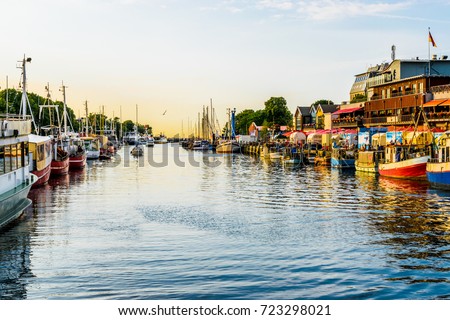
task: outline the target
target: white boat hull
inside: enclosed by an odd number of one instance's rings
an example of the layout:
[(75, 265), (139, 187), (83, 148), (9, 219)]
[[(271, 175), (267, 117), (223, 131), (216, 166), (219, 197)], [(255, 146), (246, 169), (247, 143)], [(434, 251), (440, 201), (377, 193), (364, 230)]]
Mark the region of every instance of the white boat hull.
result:
[[(0, 180), (1, 189), (0, 194), (0, 229), (18, 218), (31, 203), (31, 201), (27, 197), (32, 185), (37, 181), (37, 177), (29, 172), (29, 167), (27, 166), (11, 172), (1, 175)], [(23, 182), (17, 185), (17, 181), (21, 181)], [(12, 176), (16, 179), (11, 179)]]
[(216, 148), (216, 153), (239, 153), (240, 151), (240, 145), (235, 142), (229, 141), (219, 144)]

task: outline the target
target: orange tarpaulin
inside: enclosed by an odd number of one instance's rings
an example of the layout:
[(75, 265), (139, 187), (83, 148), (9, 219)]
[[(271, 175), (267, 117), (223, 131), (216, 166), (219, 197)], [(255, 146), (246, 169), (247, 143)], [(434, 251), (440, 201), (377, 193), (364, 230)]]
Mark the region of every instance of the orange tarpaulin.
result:
[(436, 99), (432, 100), (424, 104), (423, 107), (432, 107), (440, 105), (447, 101), (449, 99)]

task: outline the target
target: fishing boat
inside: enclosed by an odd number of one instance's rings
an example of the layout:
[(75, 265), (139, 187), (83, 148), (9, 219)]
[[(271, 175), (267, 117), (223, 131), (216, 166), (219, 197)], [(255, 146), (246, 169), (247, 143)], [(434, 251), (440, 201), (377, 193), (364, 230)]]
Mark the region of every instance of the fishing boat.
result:
[(160, 134), (160, 136), (155, 139), (154, 138), (154, 143), (157, 144), (164, 144), (168, 143), (168, 141), (165, 135), (164, 134)]
[(227, 141), (223, 141), (219, 143), (216, 147), (216, 153), (240, 153), (241, 149), (240, 145), (235, 141), (233, 140), (229, 140)]
[(99, 140), (100, 152), (99, 159), (103, 160), (107, 160), (111, 159), (115, 152), (115, 149), (113, 144), (108, 140), (108, 136), (104, 135), (98, 135), (95, 137)]
[(31, 131), (31, 119), (27, 117), (23, 118), (17, 115), (8, 115), (6, 116), (0, 116), (0, 228), (4, 227), (18, 218), (22, 213), (32, 202), (27, 197), (31, 187), (37, 180), (36, 176), (30, 173), (28, 149), (27, 145), (29, 140), (29, 135)]
[(227, 129), (228, 134), (226, 136), (228, 137), (224, 140), (221, 140), (216, 147), (216, 153), (229, 153), (231, 154), (236, 153), (240, 153), (241, 151), (241, 147), (239, 143), (235, 140), (236, 135), (235, 132), (236, 132), (235, 127), (235, 115), (236, 109), (232, 110), (228, 108), (228, 113), (229, 119)]
[(58, 142), (53, 141), (53, 145), (54, 149), (53, 153), (53, 157), (51, 163), (51, 176), (55, 176), (68, 174), (69, 168), (69, 156), (68, 152), (64, 150), (61, 146), (58, 145)]
[(152, 136), (148, 136), (146, 142), (146, 146), (149, 147), (154, 147), (155, 141), (153, 137)]
[(88, 136), (90, 137), (83, 137), (79, 138), (83, 141), (85, 147), (86, 153), (86, 157), (88, 160), (92, 160), (99, 159), (100, 155), (100, 143), (98, 139), (99, 138)]
[(145, 143), (144, 140), (146, 139), (142, 140), (139, 136), (138, 127), (138, 107), (136, 104), (136, 124), (134, 127), (134, 133), (135, 141), (134, 143), (135, 145), (130, 152), (134, 157), (138, 157), (143, 156), (143, 154), (144, 152), (142, 146), (140, 145)]
[(450, 190), (450, 131), (446, 131), (439, 139), (437, 143), (435, 152), (428, 162), (426, 166), (426, 176), (432, 187), (440, 189)]
[(74, 170), (83, 169), (86, 165), (87, 159), (87, 155), (84, 143), (83, 142), (80, 138), (73, 138), (70, 140), (69, 153), (69, 170)]
[[(68, 127), (69, 118), (68, 116), (66, 100), (66, 87), (63, 82), (62, 84), (61, 90), (63, 94), (63, 123), (62, 130), (63, 128), (62, 138), (64, 149), (69, 155), (69, 170), (78, 170), (84, 168), (86, 165), (87, 156), (85, 148), (83, 141), (80, 140), (79, 135), (75, 133), (71, 126), (71, 132), (69, 132)], [(87, 101), (86, 103), (86, 109), (87, 107)], [(87, 122), (87, 116), (86, 119)]]
[(315, 166), (328, 167), (332, 166), (331, 165), (331, 154), (329, 151), (325, 150), (318, 150), (313, 160)]
[(390, 145), (385, 147), (385, 162), (379, 164), (379, 175), (395, 178), (410, 179), (426, 179), (426, 169), (427, 163), (430, 158), (431, 150), (431, 146), (422, 146), (424, 147), (407, 145)]
[(432, 154), (434, 141), (433, 133), (429, 130), (419, 131), (418, 123), (422, 114), (426, 127), (430, 128), (425, 114), (420, 106), (415, 123), (412, 130), (404, 130), (401, 139), (402, 143), (395, 141), (385, 146), (385, 161), (379, 164), (379, 174), (382, 176), (404, 179), (426, 179), (426, 170), (427, 164)]
[(194, 141), (192, 146), (192, 150), (197, 151), (205, 151), (209, 150), (210, 146), (210, 145), (209, 141), (205, 140), (197, 140), (195, 141)]
[(384, 150), (359, 150), (356, 155), (355, 162), (355, 169), (358, 171), (370, 173), (378, 173), (379, 162), (380, 163), (384, 161)]
[(331, 158), (331, 167), (336, 168), (344, 169), (348, 169), (355, 168), (355, 150), (338, 147), (332, 149)]
[(274, 160), (281, 160), (283, 156), (282, 156), (280, 148), (279, 148), (275, 146), (269, 149), (269, 159)]
[(52, 137), (52, 148), (53, 148), (51, 165), (50, 168), (50, 172), (51, 176), (63, 175), (68, 173), (69, 169), (69, 154), (64, 148), (63, 143), (63, 139), (59, 114), (59, 106), (50, 104), (51, 100), (49, 85), (48, 83), (45, 87), (47, 93), (47, 97), (46, 104), (39, 106), (39, 118), (41, 123), (44, 117), (43, 112), (44, 110), (48, 110), (48, 117), (50, 124), (40, 127), (40, 130), (43, 131), (43, 136), (48, 136)]
[(52, 154), (52, 142), (51, 137), (47, 136), (43, 136), (31, 134), (29, 136), (29, 150), (32, 155), (32, 163), (30, 163), (31, 171), (35, 176), (36, 174), (38, 180), (34, 183), (33, 188), (38, 187), (47, 183), (50, 177), (51, 170)]
[[(30, 163), (30, 167), (31, 173), (37, 177), (37, 181), (32, 186), (33, 188), (38, 187), (47, 183), (50, 177), (50, 169), (52, 158), (52, 141), (50, 136), (40, 136), (36, 134), (29, 134), (28, 139), (29, 152), (32, 154), (32, 159)], [(27, 94), (26, 63), (31, 62), (31, 58), (26, 58), (24, 56), (21, 67), (22, 71), (22, 96), (20, 104), (20, 113), (23, 119), (27, 117), (27, 108), (30, 112), (31, 120), (34, 128), (34, 133), (39, 133), (35, 122)]]
[(297, 146), (290, 146), (292, 147), (288, 147), (283, 150), (283, 154), (282, 161), (284, 165), (290, 166), (294, 166), (301, 165), (305, 164), (305, 159), (304, 154), (301, 149), (296, 147)]

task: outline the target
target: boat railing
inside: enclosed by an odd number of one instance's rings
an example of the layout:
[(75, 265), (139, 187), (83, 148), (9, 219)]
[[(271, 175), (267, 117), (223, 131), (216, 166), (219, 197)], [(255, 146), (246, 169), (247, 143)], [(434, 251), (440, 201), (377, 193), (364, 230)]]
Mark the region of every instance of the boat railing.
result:
[(445, 159), (439, 158), (432, 158), (428, 159), (428, 162), (431, 163), (446, 163), (450, 162), (450, 157), (448, 158), (443, 158)]
[(22, 115), (14, 114), (10, 114), (0, 113), (0, 119), (3, 120), (32, 120), (32, 119), (31, 115), (25, 115), (25, 117)]

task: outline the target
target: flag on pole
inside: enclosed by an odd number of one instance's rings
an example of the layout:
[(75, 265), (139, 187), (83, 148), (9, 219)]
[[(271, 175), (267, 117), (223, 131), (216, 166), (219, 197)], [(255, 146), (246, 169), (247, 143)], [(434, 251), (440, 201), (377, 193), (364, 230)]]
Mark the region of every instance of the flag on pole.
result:
[(437, 46), (429, 30), (429, 35), (428, 40), (432, 45), (433, 47), (437, 47)]

